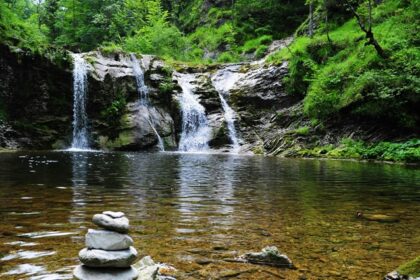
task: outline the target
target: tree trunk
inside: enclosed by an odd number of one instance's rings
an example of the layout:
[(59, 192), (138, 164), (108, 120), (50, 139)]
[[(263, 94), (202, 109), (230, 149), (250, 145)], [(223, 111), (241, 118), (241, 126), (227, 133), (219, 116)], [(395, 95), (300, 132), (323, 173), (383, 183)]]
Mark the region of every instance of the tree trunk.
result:
[(374, 46), (375, 49), (379, 56), (385, 59), (389, 57), (387, 55), (375, 38), (372, 29), (372, 9), (371, 0), (368, 1), (369, 14), (368, 17), (368, 25), (367, 29), (366, 26), (363, 22), (360, 16), (355, 10), (353, 6), (346, 0), (346, 4), (350, 9), (355, 17), (361, 29), (365, 34), (367, 41), (364, 45), (370, 45)]

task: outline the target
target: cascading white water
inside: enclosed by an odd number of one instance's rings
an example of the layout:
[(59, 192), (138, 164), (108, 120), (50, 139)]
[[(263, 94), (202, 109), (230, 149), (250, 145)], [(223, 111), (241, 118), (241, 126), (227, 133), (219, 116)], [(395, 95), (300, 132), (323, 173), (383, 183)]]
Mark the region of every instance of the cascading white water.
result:
[(89, 149), (88, 130), (88, 119), (86, 111), (87, 95), (87, 76), (88, 66), (82, 55), (83, 54), (72, 54), (74, 66), (73, 71), (73, 138), (72, 142), (71, 149), (76, 150), (85, 150)]
[(150, 105), (148, 96), (149, 90), (146, 84), (145, 85), (144, 74), (139, 62), (134, 54), (130, 55), (132, 62), (133, 73), (134, 75), (136, 80), (138, 95), (139, 93), (139, 102), (140, 106), (146, 106), (148, 114), (148, 122), (150, 126), (155, 134), (158, 140), (158, 146), (160, 150), (160, 151), (164, 151), (164, 144), (162, 139), (155, 127), (154, 123), (150, 116)]
[(182, 89), (182, 93), (179, 99), (182, 115), (182, 131), (179, 146), (179, 151), (190, 152), (200, 152), (207, 151), (209, 148), (208, 143), (211, 136), (211, 132), (205, 112), (205, 108), (200, 104), (198, 98), (193, 93), (193, 87), (191, 83), (194, 78), (194, 74), (181, 74), (177, 73), (178, 82)]
[(141, 67), (139, 62), (134, 54), (130, 55), (132, 61), (132, 65), (133, 71), (136, 81), (138, 94), (139, 94), (140, 102), (143, 105), (149, 106), (149, 102), (148, 97), (149, 90), (145, 83), (144, 77), (144, 73)]
[(240, 149), (240, 143), (235, 126), (236, 113), (228, 104), (225, 97), (238, 80), (240, 79), (243, 74), (239, 73), (239, 66), (232, 66), (225, 68), (218, 71), (216, 73), (212, 78), (212, 83), (219, 95), (224, 113), (224, 117), (228, 128), (229, 137), (232, 142), (232, 152), (237, 153)]

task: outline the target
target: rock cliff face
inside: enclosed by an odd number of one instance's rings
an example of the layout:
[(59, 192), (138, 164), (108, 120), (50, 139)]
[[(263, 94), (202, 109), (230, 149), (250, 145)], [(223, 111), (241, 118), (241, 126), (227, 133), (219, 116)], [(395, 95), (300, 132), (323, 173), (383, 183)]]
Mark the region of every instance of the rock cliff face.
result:
[[(148, 105), (140, 103), (131, 55), (121, 53), (105, 54), (96, 51), (82, 54), (89, 66), (87, 111), (89, 122), (90, 143), (93, 148), (116, 150), (138, 150), (157, 149), (159, 134), (167, 150), (177, 150), (182, 130), (182, 115), (180, 105), (182, 90), (179, 81), (183, 74), (192, 76), (190, 84), (193, 94), (204, 108), (210, 132), (209, 146), (213, 149), (228, 150), (232, 143), (220, 94), (235, 113), (234, 124), (241, 148), (240, 152), (251, 152), (264, 154), (294, 156), (299, 150), (320, 145), (337, 144), (342, 137), (354, 137), (365, 140), (382, 140), (394, 133), (371, 124), (342, 119), (318, 126), (311, 125), (309, 119), (303, 115), (303, 96), (287, 94), (282, 81), (287, 74), (287, 61), (279, 66), (269, 66), (263, 60), (247, 63), (193, 67), (180, 64), (170, 65), (153, 56), (136, 57), (144, 72), (144, 81), (148, 89)], [(72, 84), (71, 59), (63, 54), (60, 65), (42, 57), (13, 52), (3, 45), (1, 49), (0, 62), (1, 73), (0, 80), (0, 146), (11, 148), (30, 148), (53, 149), (69, 147), (71, 142), (72, 120)]]
[(224, 76), (223, 84), (227, 87), (224, 93), (227, 102), (236, 112), (236, 126), (242, 145), (241, 152), (253, 151), (263, 152), (266, 140), (277, 132), (269, 130), (276, 129), (277, 122), (273, 122), (276, 112), (296, 106), (302, 98), (286, 95), (281, 79), (287, 74), (287, 62), (280, 66), (266, 66), (263, 61), (253, 63), (235, 64), (204, 67), (191, 67), (180, 64), (171, 66), (152, 56), (145, 56), (137, 58), (144, 71), (145, 83), (149, 90), (150, 106), (140, 105), (130, 56), (125, 54), (113, 54), (107, 55), (97, 52), (84, 53), (84, 57), (90, 66), (90, 74), (88, 80), (88, 112), (91, 123), (90, 130), (94, 146), (104, 149), (131, 150), (153, 149), (157, 144), (158, 139), (151, 125), (153, 123), (159, 135), (163, 138), (166, 149), (176, 149), (182, 132), (180, 105), (181, 88), (179, 82), (180, 77), (187, 74), (192, 76), (191, 90), (205, 109), (211, 132), (209, 144), (212, 149), (227, 149), (232, 142), (229, 136), (220, 97), (213, 81), (215, 74)]
[(84, 59), (90, 64), (90, 71), (88, 79), (88, 116), (91, 124), (90, 131), (92, 145), (97, 148), (121, 150), (142, 150), (155, 147), (158, 141), (154, 127), (163, 139), (166, 147), (170, 149), (176, 149), (176, 138), (175, 121), (178, 117), (173, 100), (172, 93), (162, 90), (162, 85), (166, 85), (170, 90), (173, 86), (170, 72), (161, 61), (151, 56), (143, 56), (139, 61), (145, 69), (145, 83), (149, 89), (150, 107), (139, 103), (139, 96), (133, 71), (133, 63), (128, 55), (122, 54), (115, 54), (107, 55), (97, 52), (84, 53)]
[(19, 50), (13, 52), (7, 47), (0, 44), (0, 118), (1, 122), (0, 143), (1, 147), (16, 148), (51, 148), (58, 139), (66, 140), (71, 133), (72, 99), (72, 82), (71, 67), (65, 54), (61, 54), (60, 64), (54, 63), (50, 59), (37, 55), (25, 53)]

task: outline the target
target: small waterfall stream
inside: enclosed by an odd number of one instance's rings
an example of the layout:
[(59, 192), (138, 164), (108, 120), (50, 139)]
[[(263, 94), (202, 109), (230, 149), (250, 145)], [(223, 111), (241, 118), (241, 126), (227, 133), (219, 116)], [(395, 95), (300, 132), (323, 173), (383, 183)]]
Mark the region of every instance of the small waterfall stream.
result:
[(179, 151), (188, 152), (200, 152), (207, 151), (209, 147), (208, 143), (210, 139), (211, 132), (205, 112), (205, 108), (199, 103), (198, 97), (193, 94), (193, 87), (191, 83), (194, 78), (194, 74), (183, 74), (177, 73), (178, 82), (182, 89), (182, 93), (179, 99), (182, 115), (182, 131), (179, 146)]
[(240, 149), (240, 143), (235, 126), (236, 113), (228, 104), (225, 97), (238, 80), (241, 78), (242, 74), (238, 72), (239, 66), (234, 65), (220, 70), (215, 73), (212, 77), (212, 81), (213, 85), (218, 93), (220, 98), (224, 113), (224, 117), (228, 128), (229, 136), (232, 142), (232, 153), (238, 153)]
[(156, 128), (151, 117), (150, 116), (150, 104), (148, 96), (149, 90), (146, 84), (145, 85), (144, 74), (139, 62), (134, 54), (130, 55), (132, 63), (133, 73), (135, 77), (137, 86), (137, 90), (139, 95), (139, 102), (140, 106), (145, 106), (149, 115), (148, 116), (148, 122), (150, 126), (155, 134), (158, 140), (158, 146), (160, 150), (160, 151), (164, 151), (164, 145), (163, 141)]
[(83, 54), (72, 54), (74, 66), (73, 71), (73, 138), (71, 148), (70, 150), (89, 150), (88, 129), (88, 119), (86, 111), (87, 95), (87, 76), (88, 66), (82, 55)]

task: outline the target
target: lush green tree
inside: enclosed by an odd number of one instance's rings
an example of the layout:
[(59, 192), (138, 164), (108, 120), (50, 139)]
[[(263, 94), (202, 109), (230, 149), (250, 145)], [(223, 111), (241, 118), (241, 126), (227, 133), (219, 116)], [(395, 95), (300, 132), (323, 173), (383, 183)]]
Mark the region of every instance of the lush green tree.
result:
[(145, 25), (136, 31), (134, 36), (128, 37), (125, 41), (125, 47), (128, 51), (137, 52), (141, 52), (151, 54), (155, 54), (163, 56), (178, 57), (178, 58), (183, 56), (186, 46), (186, 41), (182, 34), (175, 26), (170, 24), (168, 20), (169, 13), (163, 9), (159, 0), (155, 0), (146, 2), (147, 12)]

